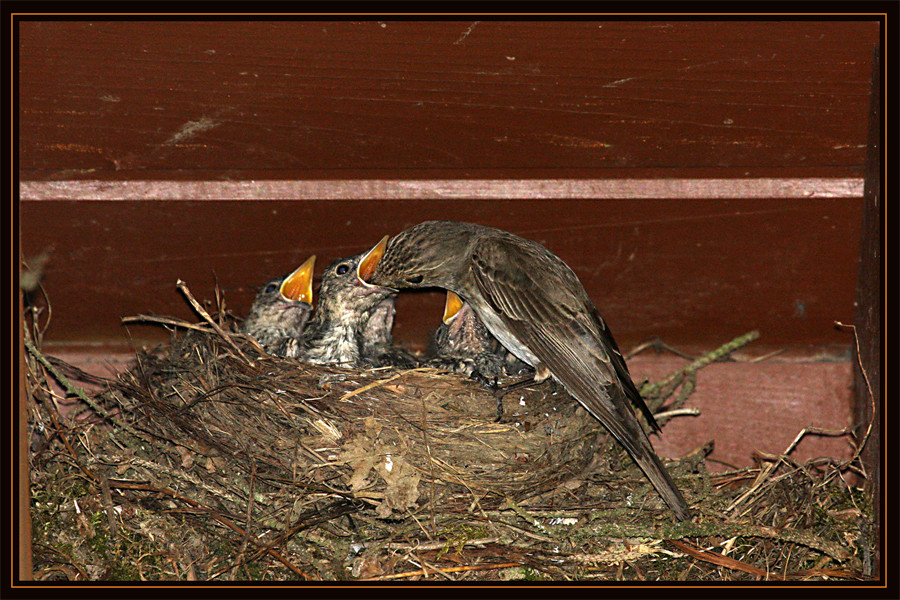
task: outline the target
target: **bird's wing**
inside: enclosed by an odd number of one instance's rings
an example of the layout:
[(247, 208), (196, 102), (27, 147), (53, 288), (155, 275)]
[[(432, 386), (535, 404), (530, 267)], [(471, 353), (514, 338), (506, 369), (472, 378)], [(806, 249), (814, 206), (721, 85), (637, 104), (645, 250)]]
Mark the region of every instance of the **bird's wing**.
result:
[(640, 410), (647, 420), (652, 429), (657, 432), (662, 431), (655, 418), (634, 383), (632, 379), (623, 355), (605, 321), (594, 308), (594, 315), (602, 342), (608, 347), (611, 362), (623, 387), (625, 394), (636, 408)]
[(646, 456), (646, 449), (641, 442), (643, 432), (625, 400), (625, 385), (611, 355), (618, 348), (607, 344), (598, 324), (593, 323), (593, 307), (587, 298), (575, 293), (582, 289), (574, 274), (564, 265), (554, 263), (534, 249), (520, 245), (511, 251), (509, 240), (489, 237), (480, 240), (473, 249), (472, 274), (482, 296), (499, 316), (510, 332), (534, 354), (566, 388), (569, 392), (594, 414), (633, 455)]
[(604, 324), (595, 318), (595, 309), (574, 274), (560, 261), (545, 251), (510, 239), (486, 237), (473, 246), (471, 273), (478, 291), (515, 339), (522, 343), (557, 380), (612, 433), (638, 464), (680, 520), (689, 518), (688, 506), (628, 405), (627, 382), (631, 380), (620, 354)]

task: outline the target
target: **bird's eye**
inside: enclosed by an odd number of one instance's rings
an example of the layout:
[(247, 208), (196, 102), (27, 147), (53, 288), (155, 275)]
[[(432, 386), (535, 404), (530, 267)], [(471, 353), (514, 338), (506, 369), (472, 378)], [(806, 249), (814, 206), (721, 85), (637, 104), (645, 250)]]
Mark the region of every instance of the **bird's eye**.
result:
[(423, 275), (416, 275), (411, 277), (407, 278), (407, 282), (411, 283), (412, 284), (418, 284), (422, 282), (423, 280)]
[(336, 273), (339, 275), (343, 275), (347, 273), (350, 269), (349, 265), (345, 264), (339, 264), (336, 269)]
[(265, 287), (264, 292), (265, 294), (269, 294), (274, 292), (274, 291), (278, 289), (278, 285), (274, 283), (270, 283)]

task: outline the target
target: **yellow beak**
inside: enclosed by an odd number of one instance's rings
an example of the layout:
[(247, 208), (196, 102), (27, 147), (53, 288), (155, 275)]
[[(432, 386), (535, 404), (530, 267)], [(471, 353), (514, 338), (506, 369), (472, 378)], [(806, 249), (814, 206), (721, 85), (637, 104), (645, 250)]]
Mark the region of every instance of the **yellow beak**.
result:
[(445, 303), (444, 312), (442, 319), (444, 324), (448, 324), (457, 314), (464, 304), (462, 299), (455, 293), (451, 291), (448, 291)]
[(389, 236), (385, 235), (378, 244), (367, 253), (359, 263), (357, 271), (357, 277), (366, 284), (371, 279), (379, 263), (385, 252)]
[(281, 294), (287, 298), (296, 301), (300, 301), (312, 304), (313, 300), (312, 281), (316, 256), (314, 255), (308, 259), (285, 279), (280, 288)]

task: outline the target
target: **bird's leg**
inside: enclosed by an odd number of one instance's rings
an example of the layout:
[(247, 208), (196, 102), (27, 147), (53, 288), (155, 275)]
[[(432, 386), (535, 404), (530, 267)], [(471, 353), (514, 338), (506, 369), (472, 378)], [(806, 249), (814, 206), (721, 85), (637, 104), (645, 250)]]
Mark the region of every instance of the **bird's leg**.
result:
[(479, 382), (483, 386), (491, 390), (497, 400), (497, 417), (495, 422), (500, 422), (503, 415), (503, 407), (502, 403), (504, 394), (498, 392), (505, 389), (498, 386), (496, 375), (491, 380), (478, 370), (475, 370), (470, 376), (470, 378)]
[(503, 399), (507, 393), (526, 387), (534, 383), (533, 376), (529, 376), (517, 381), (513, 382), (504, 386), (498, 386), (496, 377), (495, 377), (492, 391), (497, 399), (497, 418), (494, 422), (501, 422), (503, 414)]
[(510, 392), (535, 384), (533, 376), (528, 376), (517, 381), (501, 386), (496, 386), (496, 379), (493, 388), (495, 395), (499, 394), (501, 397)]

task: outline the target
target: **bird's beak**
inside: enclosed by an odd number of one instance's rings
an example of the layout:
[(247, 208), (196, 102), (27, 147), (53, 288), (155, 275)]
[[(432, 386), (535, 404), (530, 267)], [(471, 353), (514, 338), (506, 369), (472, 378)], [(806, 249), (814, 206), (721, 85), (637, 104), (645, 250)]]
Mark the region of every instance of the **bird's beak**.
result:
[(360, 262), (357, 269), (357, 275), (360, 281), (367, 284), (373, 276), (376, 269), (385, 252), (389, 236), (385, 235), (376, 246), (371, 249), (363, 258)]
[(455, 293), (451, 291), (448, 291), (445, 303), (444, 312), (442, 319), (444, 324), (448, 324), (456, 315), (463, 306), (463, 300)]
[(313, 300), (312, 281), (316, 256), (314, 255), (308, 259), (285, 279), (282, 284), (280, 290), (281, 294), (287, 298), (296, 301), (300, 301), (312, 304)]

